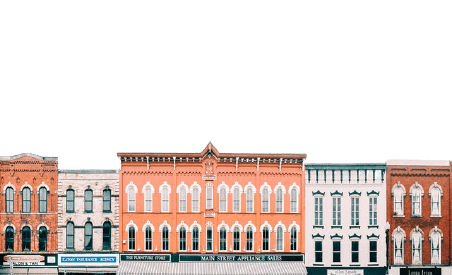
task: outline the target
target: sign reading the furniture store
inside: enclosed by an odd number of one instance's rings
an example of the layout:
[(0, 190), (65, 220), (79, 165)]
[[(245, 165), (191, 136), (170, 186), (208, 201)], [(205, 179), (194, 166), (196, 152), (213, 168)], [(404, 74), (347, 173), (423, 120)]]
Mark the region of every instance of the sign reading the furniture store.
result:
[(121, 261), (143, 261), (162, 262), (167, 262), (171, 261), (171, 258), (169, 254), (131, 254), (127, 255), (122, 253), (121, 257)]
[(199, 255), (189, 254), (182, 254), (178, 256), (180, 262), (225, 262), (223, 261), (232, 262), (267, 262), (276, 261), (280, 262), (285, 261), (304, 261), (303, 254), (289, 255), (267, 254), (245, 254), (241, 255), (233, 254), (203, 254)]

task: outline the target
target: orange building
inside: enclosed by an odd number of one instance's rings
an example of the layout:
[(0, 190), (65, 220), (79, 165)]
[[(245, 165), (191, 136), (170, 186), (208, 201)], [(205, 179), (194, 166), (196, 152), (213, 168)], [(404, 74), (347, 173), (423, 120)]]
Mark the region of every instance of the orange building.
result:
[(1, 227), (0, 250), (1, 256), (0, 263), (0, 273), (4, 270), (10, 274), (10, 262), (13, 261), (14, 267), (22, 270), (13, 272), (33, 273), (35, 268), (39, 268), (41, 273), (57, 274), (56, 263), (56, 255), (58, 247), (57, 233), (58, 227), (58, 161), (56, 157), (42, 157), (31, 154), (21, 154), (10, 157), (0, 157), (0, 223)]
[(304, 259), (305, 248), (304, 243), (304, 166), (305, 154), (243, 154), (221, 153), (210, 143), (201, 153), (117, 153), (121, 160), (121, 166), (119, 182), (120, 203), (119, 231), (121, 263), (117, 274), (133, 274), (134, 270), (142, 272), (159, 269), (175, 270), (175, 266), (183, 270), (196, 268), (200, 273), (210, 274), (213, 268), (229, 269), (235, 272), (239, 269), (244, 273), (249, 269), (275, 270), (274, 275), (285, 269), (289, 269), (305, 274)]

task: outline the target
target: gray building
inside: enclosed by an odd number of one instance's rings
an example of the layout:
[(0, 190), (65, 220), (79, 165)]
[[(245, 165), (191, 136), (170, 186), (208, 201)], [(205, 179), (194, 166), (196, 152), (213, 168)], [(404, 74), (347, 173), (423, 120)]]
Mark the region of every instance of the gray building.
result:
[(58, 191), (58, 260), (59, 272), (68, 274), (75, 273), (115, 273), (119, 263), (118, 245), (119, 241), (119, 182), (118, 171), (114, 170), (59, 170)]

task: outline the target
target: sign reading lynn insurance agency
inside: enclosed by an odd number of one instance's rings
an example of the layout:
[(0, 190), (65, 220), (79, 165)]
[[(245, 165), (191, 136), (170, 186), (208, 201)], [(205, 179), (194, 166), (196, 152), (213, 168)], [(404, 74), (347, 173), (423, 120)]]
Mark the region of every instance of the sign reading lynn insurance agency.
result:
[(119, 266), (119, 254), (58, 254), (58, 262), (60, 266)]

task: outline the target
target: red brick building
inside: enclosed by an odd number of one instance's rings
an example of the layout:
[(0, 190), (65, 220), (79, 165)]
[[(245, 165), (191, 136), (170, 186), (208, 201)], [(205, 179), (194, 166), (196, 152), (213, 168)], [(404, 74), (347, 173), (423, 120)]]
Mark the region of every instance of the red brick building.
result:
[[(16, 255), (14, 261), (18, 267), (24, 265), (31, 266), (35, 265), (52, 267), (56, 265), (56, 256), (58, 245), (57, 237), (58, 221), (58, 161), (56, 157), (42, 157), (31, 154), (22, 154), (10, 157), (0, 157), (0, 222), (1, 236), (0, 240), (1, 268), (9, 268), (9, 255)], [(56, 272), (56, 267), (46, 270), (47, 274)]]
[(250, 269), (273, 268), (276, 274), (285, 268), (299, 270), (301, 274), (306, 272), (303, 264), (305, 247), (304, 242), (304, 164), (305, 154), (240, 154), (220, 153), (210, 142), (201, 153), (117, 153), (121, 160), (121, 169), (119, 175), (120, 205), (119, 231), (121, 262), (118, 275), (138, 269), (142, 272), (153, 268), (175, 270), (174, 262), (178, 262), (177, 268), (200, 268), (207, 274), (211, 273), (213, 268), (231, 268), (231, 272), (238, 268)]
[(390, 274), (407, 274), (408, 270), (418, 271), (422, 270), (427, 271), (442, 269), (443, 274), (449, 272), (451, 263), (450, 242), (450, 185), (451, 177), (449, 161), (401, 161), (395, 160), (387, 162), (387, 215), (389, 226), (388, 260)]

